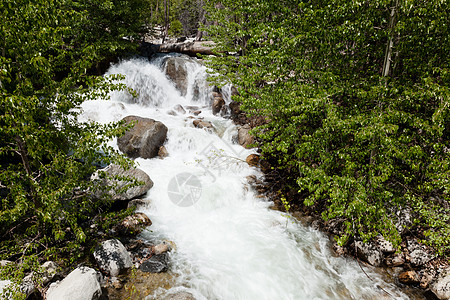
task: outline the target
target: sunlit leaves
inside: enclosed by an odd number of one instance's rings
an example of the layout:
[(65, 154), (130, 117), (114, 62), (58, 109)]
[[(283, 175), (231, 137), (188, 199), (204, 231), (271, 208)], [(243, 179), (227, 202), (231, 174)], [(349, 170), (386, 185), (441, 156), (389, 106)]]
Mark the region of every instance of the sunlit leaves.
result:
[[(447, 1), (380, 0), (374, 1), (278, 1), (258, 0), (251, 3), (244, 1), (210, 1), (208, 10), (213, 24), (207, 31), (218, 44), (218, 56), (210, 61), (210, 66), (230, 80), (239, 88), (240, 96), (234, 97), (248, 113), (267, 117), (269, 122), (253, 131), (257, 133), (264, 156), (284, 169), (287, 186), (291, 186), (291, 180), (296, 182), (304, 204), (324, 209), (323, 218), (342, 218), (346, 221), (345, 234), (338, 239), (342, 244), (355, 235), (367, 240), (381, 233), (396, 243), (400, 241), (394, 210), (401, 208), (411, 208), (423, 228), (429, 244), (437, 246), (441, 254), (449, 254), (449, 221), (438, 222), (449, 211), (437, 209), (436, 202), (449, 206), (450, 122), (449, 97), (450, 38), (448, 31), (450, 8)], [(388, 39), (393, 41), (391, 68), (387, 78), (380, 78)], [(389, 26), (391, 9), (397, 5), (396, 22)]]

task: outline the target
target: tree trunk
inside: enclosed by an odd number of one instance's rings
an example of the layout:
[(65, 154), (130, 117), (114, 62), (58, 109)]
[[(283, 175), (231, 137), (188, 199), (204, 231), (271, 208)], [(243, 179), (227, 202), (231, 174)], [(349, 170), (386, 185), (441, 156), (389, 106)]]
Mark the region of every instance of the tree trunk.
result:
[(204, 42), (199, 42), (177, 43), (172, 43), (157, 45), (152, 45), (153, 51), (158, 52), (166, 53), (175, 52), (185, 54), (196, 57), (196, 54), (211, 55), (213, 54), (212, 48), (214, 45), (214, 43), (209, 41), (202, 41)]
[(395, 5), (391, 8), (389, 22), (389, 37), (386, 45), (385, 56), (383, 66), (382, 75), (383, 77), (387, 77), (389, 75), (391, 62), (392, 62), (392, 57), (394, 45), (394, 40), (393, 36), (394, 32), (394, 28), (396, 23), (396, 19), (398, 11), (398, 0), (396, 0)]

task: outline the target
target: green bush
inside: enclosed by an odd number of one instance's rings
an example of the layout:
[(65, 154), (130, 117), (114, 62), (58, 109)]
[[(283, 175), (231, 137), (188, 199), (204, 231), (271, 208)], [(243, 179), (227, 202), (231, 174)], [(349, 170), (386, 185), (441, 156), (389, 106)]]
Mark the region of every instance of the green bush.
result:
[[(416, 2), (388, 1), (353, 2), (333, 0), (325, 1), (241, 1), (209, 1), (208, 6), (211, 26), (205, 28), (217, 43), (217, 56), (209, 59), (209, 67), (222, 75), (216, 80), (221, 83), (227, 78), (239, 88), (240, 96), (234, 97), (250, 115), (266, 117), (268, 123), (255, 129), (264, 158), (273, 161), (284, 173), (283, 179), (288, 187), (295, 189), (304, 205), (317, 207), (325, 220), (336, 218), (344, 220), (345, 231), (338, 241), (343, 244), (351, 237), (359, 236), (367, 241), (380, 233), (396, 244), (401, 240), (397, 229), (395, 212), (407, 209), (412, 211), (416, 232), (442, 255), (450, 254), (449, 224), (450, 158), (450, 65), (449, 61), (450, 39), (445, 30), (450, 9), (443, 1)], [(227, 56), (222, 53), (238, 53), (240, 56)]]

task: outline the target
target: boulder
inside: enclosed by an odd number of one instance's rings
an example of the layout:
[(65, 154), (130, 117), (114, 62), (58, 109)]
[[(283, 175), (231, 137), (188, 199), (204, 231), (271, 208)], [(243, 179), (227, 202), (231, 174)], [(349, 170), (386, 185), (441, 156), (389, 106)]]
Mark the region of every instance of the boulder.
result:
[(156, 254), (152, 256), (147, 260), (142, 263), (139, 268), (141, 271), (151, 273), (158, 273), (167, 271), (168, 267), (168, 255), (165, 253), (161, 254)]
[(383, 236), (379, 235), (375, 240), (375, 242), (379, 250), (384, 253), (394, 253), (396, 250), (391, 242), (387, 241)]
[[(117, 165), (111, 165), (96, 172), (91, 176), (91, 180), (98, 181), (98, 188), (94, 195), (98, 198), (104, 198), (110, 196), (112, 201), (129, 200), (144, 195), (147, 191), (153, 187), (153, 182), (145, 172), (139, 169), (135, 168), (127, 170)], [(142, 185), (133, 186), (133, 180), (143, 182)], [(128, 190), (123, 191), (127, 186), (128, 186)], [(105, 187), (110, 187), (110, 189), (105, 189)]]
[(212, 111), (214, 115), (218, 114), (221, 110), (222, 108), (225, 104), (225, 102), (221, 94), (213, 92), (213, 97)]
[(398, 278), (400, 282), (406, 284), (411, 285), (420, 283), (419, 282), (419, 276), (416, 271), (412, 270), (408, 271), (406, 271), (399, 274)]
[(431, 284), (430, 289), (436, 296), (438, 299), (443, 300), (449, 300), (450, 298), (450, 268), (448, 268), (437, 277), (435, 281)]
[(120, 150), (131, 158), (135, 158), (139, 157), (146, 158), (152, 158), (158, 155), (159, 148), (162, 146), (166, 139), (168, 128), (162, 123), (149, 118), (145, 118), (136, 116), (128, 116), (123, 119), (127, 125), (135, 121), (134, 127), (126, 131), (124, 135), (118, 138), (117, 142)]
[(102, 295), (101, 287), (99, 282), (100, 276), (94, 269), (82, 266), (71, 272), (68, 276), (58, 283), (51, 284), (46, 294), (46, 300), (90, 300), (97, 299)]
[(193, 124), (195, 127), (203, 129), (203, 128), (208, 129), (214, 129), (214, 128), (211, 122), (199, 120), (195, 120), (194, 119)]
[(32, 294), (37, 291), (34, 280), (35, 280), (34, 275), (34, 273), (31, 273), (24, 277), (20, 285), (19, 289), (21, 292), (21, 293), (25, 294), (27, 298)]
[(375, 266), (381, 266), (383, 256), (382, 255), (381, 251), (378, 250), (375, 246), (365, 243), (361, 241), (356, 241), (355, 243), (355, 247), (357, 254), (357, 255), (360, 259), (369, 263), (370, 265)]
[(427, 253), (426, 248), (426, 247), (413, 240), (408, 240), (408, 244), (409, 258), (410, 263), (414, 266), (420, 266), (424, 265), (434, 258), (433, 256)]
[(429, 269), (425, 271), (424, 271), (420, 280), (420, 288), (425, 289), (427, 289), (434, 278), (436, 274), (434, 270)]
[(156, 254), (158, 255), (169, 251), (170, 250), (170, 246), (166, 243), (163, 243), (156, 245), (152, 247), (152, 253)]
[(168, 295), (167, 296), (162, 299), (164, 300), (196, 300), (194, 296), (191, 293), (183, 291), (182, 292), (178, 292), (174, 294)]
[(135, 207), (135, 210), (143, 210), (147, 208), (151, 205), (152, 200), (150, 199), (133, 199), (128, 203), (127, 208)]
[(186, 112), (186, 111), (183, 107), (183, 106), (179, 104), (175, 106), (174, 107), (173, 109), (180, 114), (185, 114)]
[(152, 223), (148, 216), (143, 213), (137, 212), (139, 213), (135, 213), (132, 215), (128, 216), (117, 225), (114, 227), (115, 231), (123, 235), (136, 235), (140, 233), (147, 227), (151, 225)]
[(116, 276), (123, 272), (132, 267), (132, 261), (131, 257), (129, 253), (121, 242), (116, 239), (112, 239), (104, 242), (98, 246), (94, 253), (94, 258), (96, 259), (97, 263), (101, 269), (108, 273), (112, 276)]
[(31, 273), (24, 277), (19, 287), (19, 290), (28, 297), (34, 293), (38, 291), (36, 285), (39, 281), (44, 285), (52, 281), (54, 277), (59, 273), (57, 273), (58, 265), (52, 261), (48, 261), (41, 265), (41, 268), (39, 276), (36, 276), (34, 272)]
[(240, 108), (241, 104), (241, 103), (234, 101), (232, 101), (229, 105), (229, 109), (230, 107), (232, 117), (237, 117), (242, 112)]
[(187, 59), (182, 56), (177, 57), (169, 57), (165, 62), (165, 72), (167, 77), (172, 81), (179, 92), (180, 92), (181, 96), (185, 96), (187, 94), (188, 84), (188, 71), (186, 63), (187, 63)]
[(251, 154), (246, 158), (246, 163), (247, 161), (248, 165), (253, 166), (257, 166), (259, 161), (259, 156), (256, 154)]
[(44, 284), (48, 283), (49, 282), (56, 276), (58, 272), (57, 271), (59, 267), (55, 262), (51, 261), (45, 261), (47, 262), (43, 263), (41, 267), (44, 271)]
[(246, 148), (250, 148), (250, 146), (249, 145), (254, 143), (254, 139), (253, 136), (251, 136), (249, 132), (251, 129), (249, 125), (247, 124), (245, 124), (245, 125), (238, 128), (238, 143), (242, 146)]
[(396, 267), (401, 266), (405, 263), (405, 259), (403, 253), (399, 253), (401, 254), (395, 254), (391, 257), (388, 257), (386, 260), (386, 264), (391, 267)]
[(167, 150), (164, 146), (161, 146), (159, 149), (158, 153), (158, 157), (161, 159), (162, 159), (168, 156), (169, 154)]

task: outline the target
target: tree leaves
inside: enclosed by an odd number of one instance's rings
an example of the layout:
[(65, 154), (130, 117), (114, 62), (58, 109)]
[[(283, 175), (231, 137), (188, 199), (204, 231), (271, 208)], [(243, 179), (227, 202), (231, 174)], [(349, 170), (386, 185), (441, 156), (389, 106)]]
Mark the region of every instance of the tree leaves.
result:
[[(411, 208), (425, 230), (427, 242), (437, 247), (440, 254), (448, 254), (450, 243), (448, 222), (434, 222), (449, 213), (449, 147), (450, 143), (449, 84), (448, 76), (450, 44), (446, 28), (450, 10), (446, 1), (344, 1), (340, 0), (318, 1), (278, 1), (258, 0), (251, 3), (244, 1), (209, 1), (207, 8), (212, 24), (207, 31), (218, 45), (218, 56), (210, 59), (209, 66), (222, 75), (218, 81), (228, 79), (239, 88), (240, 95), (234, 99), (242, 102), (241, 108), (254, 115), (267, 117), (269, 122), (256, 130), (264, 156), (285, 170), (286, 180), (295, 180), (304, 204), (323, 208), (325, 218), (343, 218), (347, 224), (341, 242), (347, 241), (349, 236), (357, 236), (368, 239), (381, 233), (394, 242), (400, 241), (394, 211), (399, 208)], [(387, 58), (390, 65), (385, 71), (386, 78), (382, 78), (383, 64)], [(392, 7), (395, 7), (395, 22), (390, 22)], [(444, 210), (437, 209), (437, 203), (442, 203)]]

